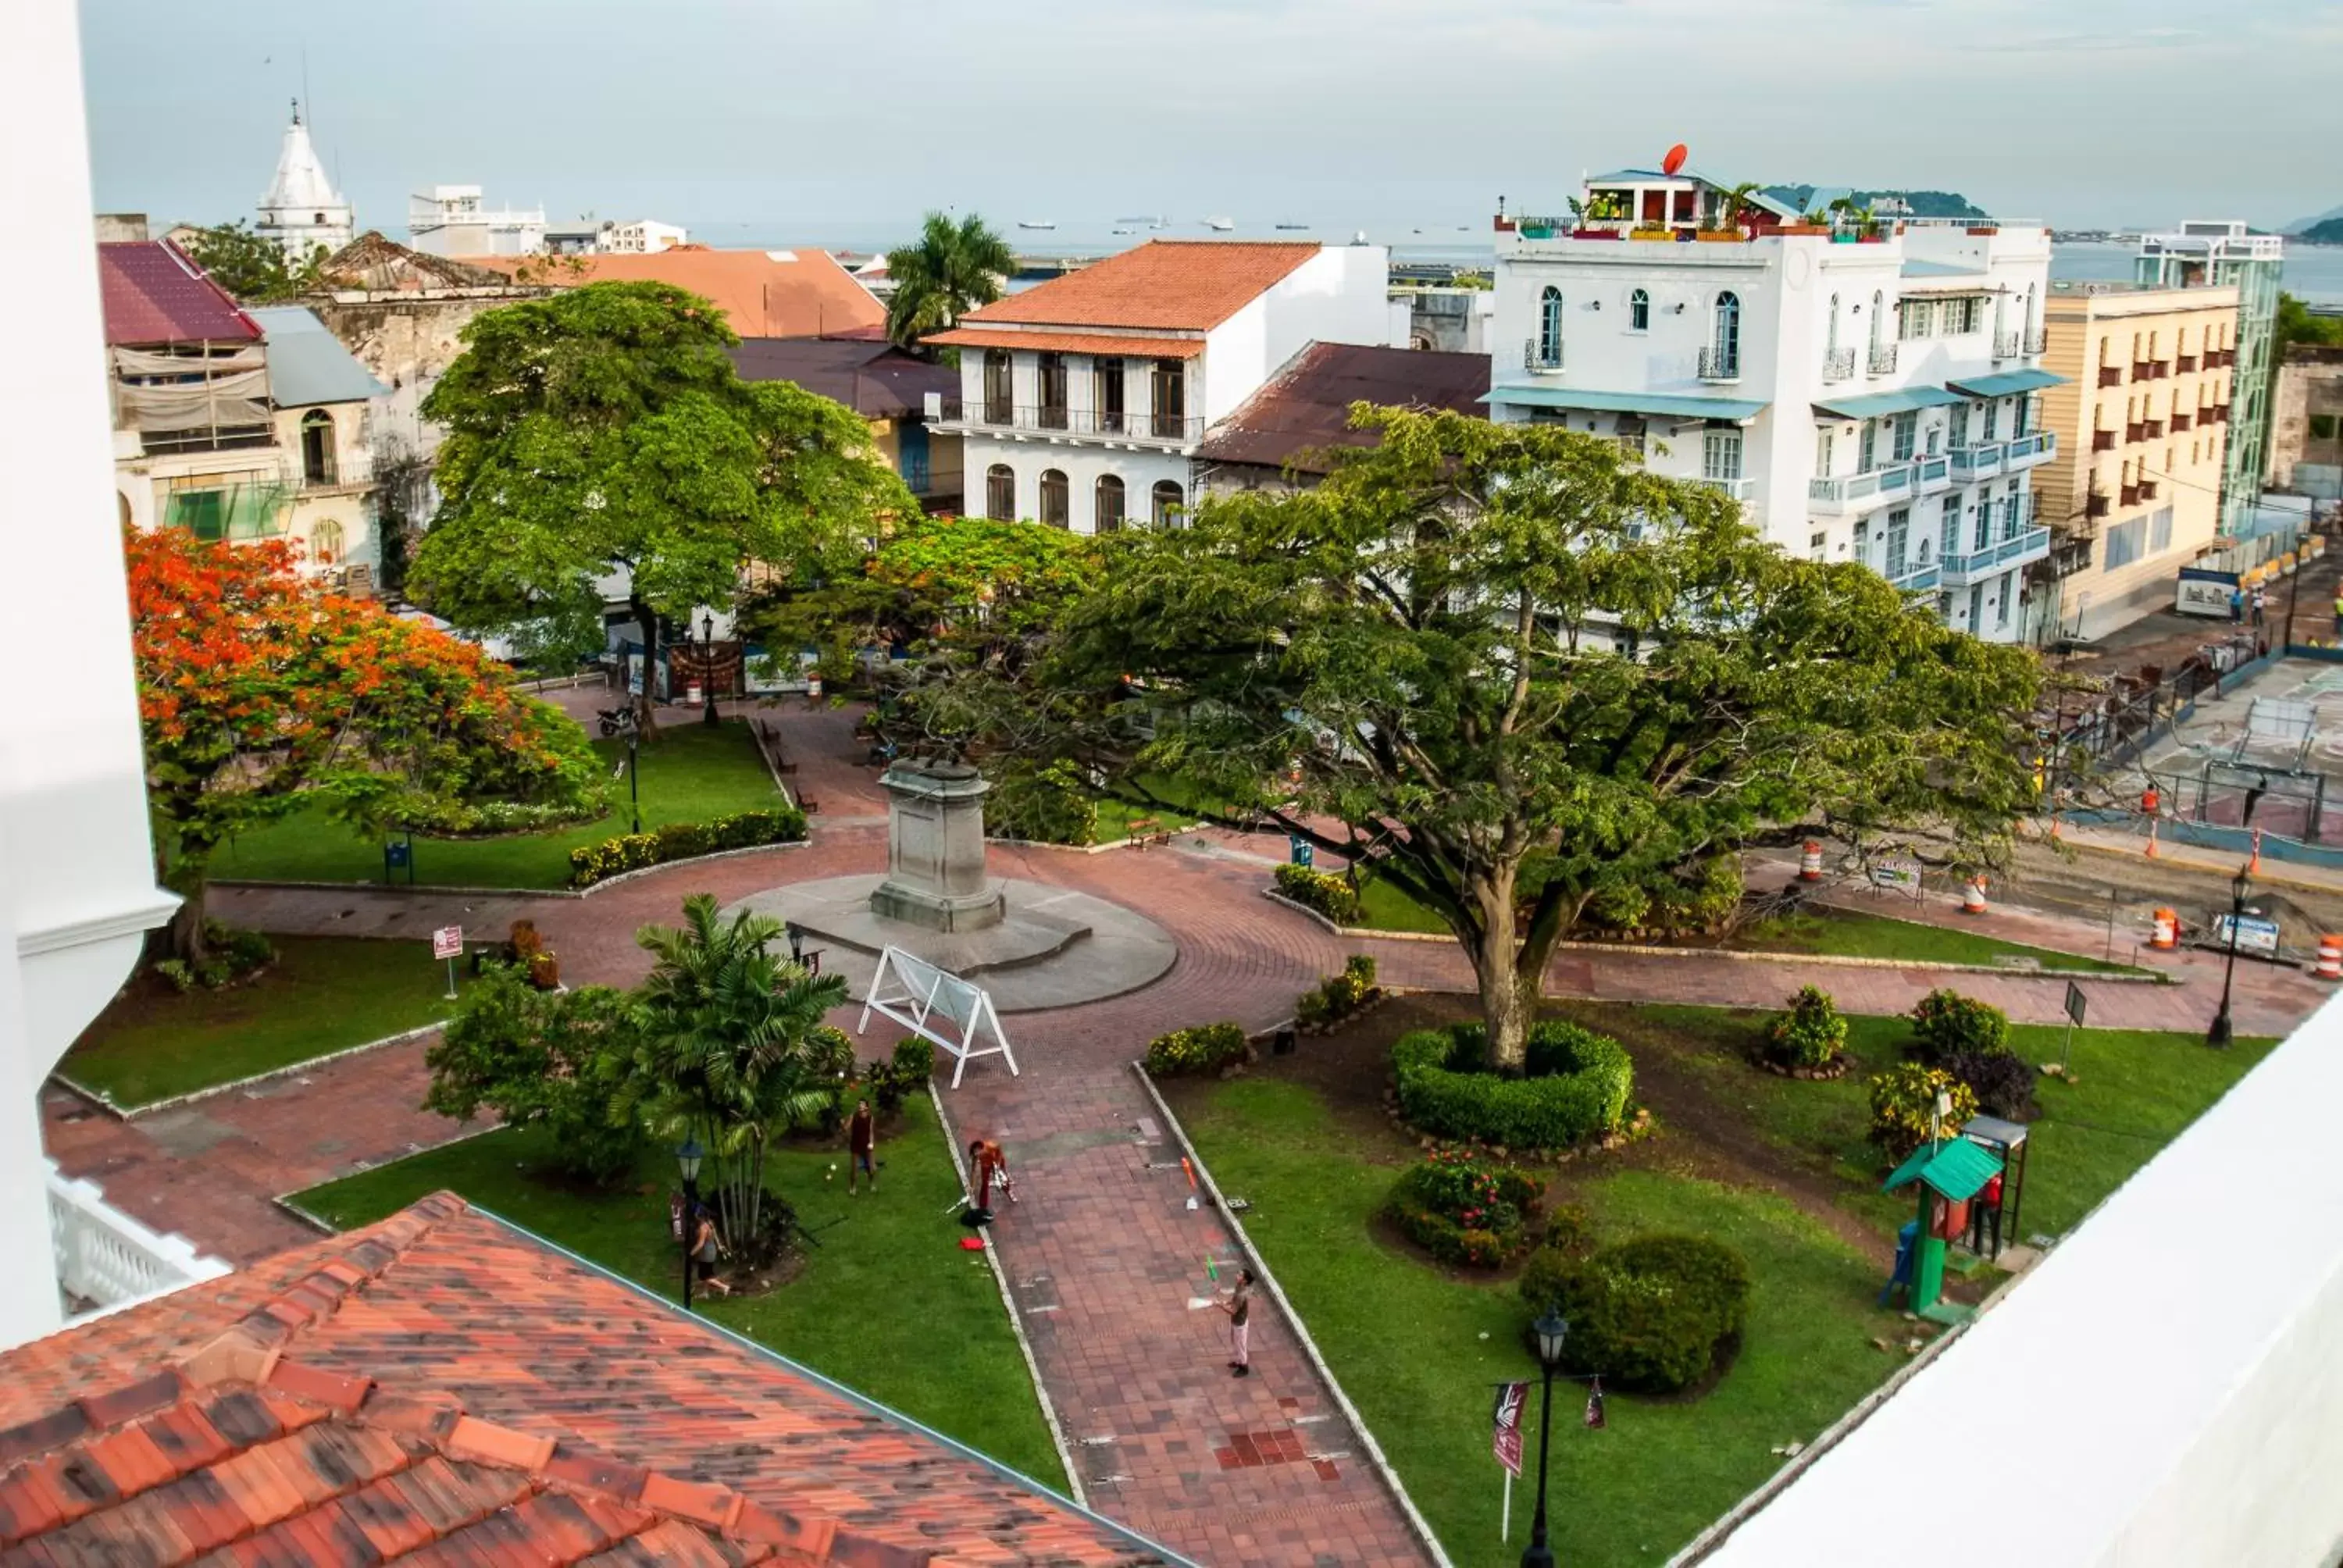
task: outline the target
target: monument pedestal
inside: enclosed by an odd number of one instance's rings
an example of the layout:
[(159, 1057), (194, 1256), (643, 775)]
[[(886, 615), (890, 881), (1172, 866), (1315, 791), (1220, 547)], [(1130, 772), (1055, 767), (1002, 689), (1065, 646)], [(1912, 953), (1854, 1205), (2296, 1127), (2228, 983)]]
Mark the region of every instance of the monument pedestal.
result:
[(1001, 924), (1006, 911), (1003, 892), (986, 875), (982, 799), (990, 785), (975, 768), (956, 762), (910, 761), (893, 764), (879, 779), (890, 797), (889, 874), (868, 896), (872, 916), (943, 933), (972, 932)]

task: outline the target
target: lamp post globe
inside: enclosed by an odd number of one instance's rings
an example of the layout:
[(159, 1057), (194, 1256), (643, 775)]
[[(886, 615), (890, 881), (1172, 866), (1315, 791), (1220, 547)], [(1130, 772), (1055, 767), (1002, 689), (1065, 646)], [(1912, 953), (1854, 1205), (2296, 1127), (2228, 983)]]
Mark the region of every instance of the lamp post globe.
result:
[(1547, 1495), (1553, 1382), (1562, 1361), (1569, 1323), (1550, 1307), (1534, 1322), (1533, 1332), (1543, 1372), (1540, 1437), (1536, 1505), (1530, 1542), (1521, 1559), (1522, 1568), (1554, 1568), (1555, 1559), (1548, 1541)]
[(702, 721), (705, 726), (715, 726), (720, 723), (715, 688), (715, 673), (712, 656), (713, 613), (704, 613), (702, 623), (702, 648), (701, 668), (704, 703)]

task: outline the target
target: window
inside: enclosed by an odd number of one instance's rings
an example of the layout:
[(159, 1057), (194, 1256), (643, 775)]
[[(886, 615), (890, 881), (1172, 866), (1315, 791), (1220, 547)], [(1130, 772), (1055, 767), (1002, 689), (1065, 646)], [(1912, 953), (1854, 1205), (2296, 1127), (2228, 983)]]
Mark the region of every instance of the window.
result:
[(1650, 322), (1651, 300), (1647, 290), (1639, 287), (1631, 292), (1628, 304), (1629, 329), (1635, 332), (1648, 331)]
[(1564, 301), (1562, 292), (1556, 287), (1548, 285), (1542, 292), (1540, 298), (1538, 336), (1536, 341), (1536, 363), (1539, 367), (1550, 368), (1558, 367), (1562, 365)]
[(305, 483), (313, 486), (329, 486), (337, 484), (334, 422), (332, 414), (318, 407), (303, 416), (300, 429), (300, 442)]
[(1177, 438), (1185, 436), (1186, 422), (1184, 413), (1185, 370), (1184, 363), (1177, 359), (1158, 359), (1152, 362), (1151, 375), (1153, 433), (1158, 437)]
[(2003, 501), (2003, 519), (2001, 536), (2004, 540), (2014, 539), (2020, 533), (2024, 501), (2024, 497), (2016, 485), (2011, 485)]
[(1822, 558), (1825, 555), (1827, 536), (1825, 531), (1815, 531), (1810, 536), (1810, 548), (1816, 559)]
[(1125, 506), (1125, 487), (1122, 479), (1116, 475), (1102, 475), (1095, 483), (1093, 532), (1102, 534), (1120, 530), (1124, 520)]
[(1977, 500), (1972, 511), (1972, 525), (1971, 551), (1982, 551), (1989, 548), (1992, 542), (1993, 513), (1990, 487), (1980, 488)]
[(1013, 404), (1012, 362), (1010, 353), (1003, 348), (986, 349), (982, 368), (983, 421), (990, 425), (1006, 425), (1011, 422)]
[(1824, 427), (1818, 434), (1815, 474), (1826, 477), (1832, 474), (1835, 453), (1835, 436), (1832, 430)]
[(1647, 451), (1648, 426), (1642, 417), (1630, 414), (1621, 414), (1614, 422), (1614, 436), (1622, 449), (1642, 457)]
[(1125, 404), (1124, 361), (1119, 357), (1101, 357), (1093, 361), (1093, 387), (1092, 404), (1096, 416), (1098, 431), (1106, 434), (1120, 434), (1125, 431), (1124, 415)]
[(1039, 520), (1045, 526), (1061, 528), (1070, 528), (1068, 476), (1061, 470), (1051, 468), (1041, 472), (1039, 483)]
[(1873, 316), (1870, 333), (1870, 346), (1875, 351), (1885, 346), (1886, 330), (1883, 292), (1875, 291), (1873, 299)]
[(1155, 483), (1151, 490), (1151, 520), (1159, 527), (1174, 525), (1185, 510), (1182, 487), (1177, 481), (1165, 480)]
[(2136, 518), (2106, 529), (2105, 569), (2111, 571), (2128, 565), (2140, 558), (2147, 521), (2146, 518)]
[(1917, 412), (1906, 412), (1893, 417), (1890, 423), (1891, 436), (1891, 460), (1898, 463), (1910, 461), (1915, 455), (1916, 444)]
[(2016, 596), (2014, 590), (2015, 573), (2006, 572), (1998, 579), (1996, 618), (1996, 628), (2006, 628), (2010, 624), (2013, 604)]
[(1739, 429), (1710, 429), (1704, 435), (1703, 476), (1704, 479), (1727, 482), (1737, 481), (1742, 477), (1743, 436)]
[(1957, 448), (1966, 446), (1968, 437), (1969, 408), (1965, 401), (1954, 407), (1950, 413), (1950, 440), (1953, 447)]
[(1718, 373), (1725, 375), (1737, 375), (1741, 307), (1736, 294), (1727, 291), (1719, 295), (1715, 309), (1715, 350)]
[(2308, 433), (2312, 438), (2322, 441), (2333, 440), (2338, 434), (2338, 421), (2337, 415), (2311, 415), (2308, 419)]
[(341, 561), (344, 552), (344, 532), (341, 523), (333, 519), (321, 519), (311, 529), (308, 557), (311, 565), (330, 566)]
[(1932, 305), (1926, 299), (1907, 299), (1899, 301), (1897, 308), (1897, 335), (1900, 339), (1910, 340), (1924, 337), (1928, 335)]
[(1891, 578), (1903, 576), (1908, 568), (1909, 530), (1910, 515), (1908, 508), (1897, 508), (1890, 512), (1887, 519), (1885, 575)]
[(1876, 449), (1877, 420), (1865, 420), (1860, 427), (1857, 474), (1870, 474), (1876, 467)]
[(1969, 593), (1966, 616), (1966, 628), (1973, 636), (1982, 628), (1983, 584), (1971, 586)]
[(2167, 506), (2152, 514), (2149, 519), (2149, 532), (2148, 553), (2160, 554), (2171, 548), (2174, 531), (2174, 508)]
[(1826, 352), (1835, 356), (1839, 347), (1840, 324), (1840, 297), (1835, 294), (1830, 297), (1826, 325)]
[(995, 464), (988, 468), (986, 479), (986, 517), (992, 520), (1014, 520), (1017, 515), (1016, 481), (1013, 470), (1008, 465)]
[(1999, 438), (1997, 434), (2000, 407), (2000, 403), (1998, 399), (1986, 401), (1984, 407), (1983, 442), (1990, 443)]
[(1939, 553), (1947, 556), (1958, 554), (1961, 519), (1961, 499), (1956, 494), (1944, 498), (1939, 531)]
[(1043, 352), (1036, 356), (1036, 374), (1040, 427), (1048, 429), (1064, 429), (1068, 427), (1068, 377), (1064, 354), (1057, 352)]

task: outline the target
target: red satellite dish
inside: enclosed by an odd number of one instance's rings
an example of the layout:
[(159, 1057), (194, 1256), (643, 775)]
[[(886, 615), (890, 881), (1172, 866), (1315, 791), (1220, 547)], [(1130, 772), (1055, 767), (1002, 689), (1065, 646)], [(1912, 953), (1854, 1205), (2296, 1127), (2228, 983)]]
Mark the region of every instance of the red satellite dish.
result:
[(1673, 176), (1683, 167), (1688, 156), (1688, 149), (1684, 144), (1676, 144), (1668, 150), (1663, 160), (1663, 173)]

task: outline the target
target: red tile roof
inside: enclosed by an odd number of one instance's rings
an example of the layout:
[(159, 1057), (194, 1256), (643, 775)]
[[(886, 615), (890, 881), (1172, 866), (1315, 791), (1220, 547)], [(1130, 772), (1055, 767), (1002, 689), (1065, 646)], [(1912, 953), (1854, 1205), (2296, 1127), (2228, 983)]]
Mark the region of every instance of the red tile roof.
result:
[(1153, 240), (1025, 291), (990, 304), (962, 318), (962, 326), (1020, 323), (1051, 326), (1210, 330), (1320, 253), (1316, 243)]
[(1295, 473), (1322, 475), (1328, 471), (1330, 448), (1374, 446), (1381, 434), (1349, 427), (1349, 410), (1356, 403), (1453, 411), (1479, 417), (1486, 413), (1480, 400), (1490, 387), (1489, 355), (1314, 342), (1295, 356), (1239, 407), (1208, 431), (1197, 452), (1202, 460), (1292, 469)]
[(986, 329), (960, 327), (927, 337), (923, 342), (950, 347), (987, 348), (995, 347), (1145, 357), (1189, 358), (1200, 356), (1206, 346), (1203, 337), (1142, 337), (1088, 332), (1055, 332), (1021, 328)]
[(747, 1345), (440, 1193), (381, 1223), (0, 1354), (0, 1559), (172, 1563), (220, 1549), (222, 1563), (518, 1562), (837, 1564), (848, 1568), (1162, 1564), (1171, 1555), (787, 1362)]
[(106, 335), (108, 346), (145, 346), (206, 342), (254, 342), (264, 336), (258, 325), (187, 256), (169, 241), (104, 243), (97, 246)]
[(724, 313), (734, 333), (743, 337), (884, 337), (886, 308), (828, 254), (820, 250), (719, 250), (686, 245), (655, 254), (464, 258), (470, 266), (526, 276), (528, 281), (560, 287), (603, 281), (652, 281), (667, 283), (709, 299)]

